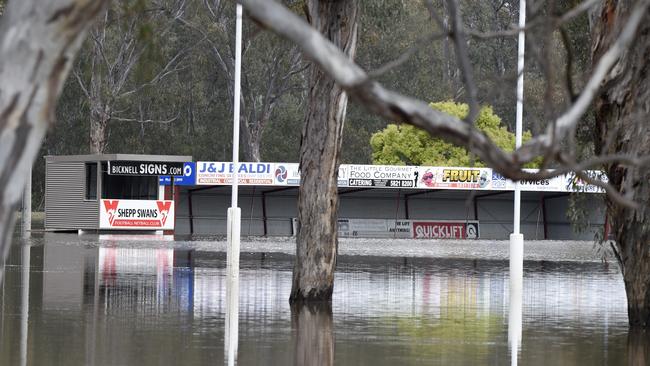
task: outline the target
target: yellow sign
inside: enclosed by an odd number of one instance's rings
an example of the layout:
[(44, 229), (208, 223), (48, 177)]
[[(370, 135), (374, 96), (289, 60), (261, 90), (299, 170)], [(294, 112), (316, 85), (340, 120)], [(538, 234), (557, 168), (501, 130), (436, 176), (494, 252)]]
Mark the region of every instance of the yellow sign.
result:
[(443, 173), (442, 182), (479, 182), (481, 171), (477, 169), (444, 169)]

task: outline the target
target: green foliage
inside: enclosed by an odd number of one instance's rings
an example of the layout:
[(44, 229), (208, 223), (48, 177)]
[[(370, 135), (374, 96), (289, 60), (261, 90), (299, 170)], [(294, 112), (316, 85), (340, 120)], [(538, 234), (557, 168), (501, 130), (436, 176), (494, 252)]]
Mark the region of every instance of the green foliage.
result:
[[(473, 166), (486, 166), (482, 161), (473, 159), (465, 148), (456, 146), (441, 139), (432, 137), (425, 131), (410, 125), (402, 125), (390, 124), (383, 130), (372, 135), (370, 142), (374, 164), (401, 165), (463, 166), (475, 165)], [(476, 122), (476, 127), (483, 132), (498, 146), (507, 151), (512, 151), (515, 146), (515, 135), (507, 130), (502, 124), (500, 119), (489, 106), (485, 106), (480, 109)], [(429, 104), (432, 108), (462, 119), (467, 116), (469, 108), (467, 104), (460, 104), (452, 102), (440, 102)], [(529, 140), (531, 136), (530, 131), (524, 131), (523, 141)]]

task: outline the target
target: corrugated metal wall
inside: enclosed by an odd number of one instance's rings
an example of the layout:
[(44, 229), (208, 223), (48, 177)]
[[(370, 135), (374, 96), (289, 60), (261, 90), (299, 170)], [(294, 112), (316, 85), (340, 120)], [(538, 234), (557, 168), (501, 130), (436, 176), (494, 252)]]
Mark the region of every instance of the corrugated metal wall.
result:
[[(511, 192), (477, 199), (476, 213), (478, 217), (474, 217), (474, 208), (468, 191), (441, 191), (412, 195), (405, 204), (405, 195), (420, 192), (416, 191), (402, 191), (398, 197), (397, 191), (372, 190), (363, 192), (340, 195), (339, 218), (352, 218), (406, 219), (406, 205), (408, 205), (409, 219), (471, 220), (478, 219), (480, 223), (481, 239), (507, 239), (512, 230), (513, 208), (513, 196)], [(566, 215), (568, 206), (568, 196), (555, 196), (551, 193), (547, 195), (546, 206), (547, 239), (570, 239), (593, 240), (595, 232), (603, 227), (604, 219), (604, 206), (599, 199), (589, 200), (587, 210), (589, 225), (586, 231), (579, 233), (574, 232)], [(226, 234), (226, 212), (230, 204), (230, 187), (216, 187), (212, 189), (193, 192), (192, 199), (193, 230), (195, 234)], [(297, 205), (296, 190), (265, 194), (265, 200), (267, 223), (267, 235), (272, 236), (292, 235), (291, 219), (297, 216)], [(242, 235), (263, 236), (262, 194), (251, 187), (240, 187), (241, 229)], [(521, 229), (527, 239), (544, 239), (544, 226), (541, 199), (542, 193), (530, 192), (522, 194)], [(186, 234), (190, 233), (189, 220), (189, 196), (187, 190), (182, 190), (176, 208), (176, 234)]]
[[(58, 162), (46, 161), (46, 175), (45, 208), (46, 215), (45, 222), (45, 230), (78, 229), (97, 229), (99, 224), (99, 200), (85, 200), (85, 162)], [(100, 195), (99, 188), (96, 194)]]

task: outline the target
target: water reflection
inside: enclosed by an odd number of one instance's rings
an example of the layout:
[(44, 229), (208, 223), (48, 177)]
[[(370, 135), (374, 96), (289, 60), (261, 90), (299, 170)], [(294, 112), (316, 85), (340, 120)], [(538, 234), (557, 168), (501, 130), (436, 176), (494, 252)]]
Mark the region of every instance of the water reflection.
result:
[(20, 346), (20, 365), (23, 366), (27, 365), (27, 348), (28, 332), (29, 310), (29, 300), (30, 278), (31, 256), (31, 247), (28, 241), (25, 241), (21, 246), (21, 287), (22, 285), (21, 294), (21, 298), (20, 335), (21, 339)]
[[(333, 304), (323, 307), (291, 308), (287, 302), (291, 285), (292, 258), (281, 254), (242, 254), (240, 279), (238, 364), (326, 365), (465, 364), (502, 365), (517, 360), (510, 351), (520, 349), (519, 362), (526, 365), (617, 364), (648, 364), (648, 335), (627, 332), (625, 293), (617, 269), (596, 263), (526, 263), (521, 301), (517, 305), (509, 295), (507, 262), (488, 261), (353, 257), (340, 257)], [(144, 365), (177, 364), (220, 364), (224, 357), (227, 280), (225, 253), (198, 251), (190, 247), (174, 248), (163, 242), (138, 243), (106, 241), (81, 244), (31, 241), (31, 246), (15, 246), (10, 254), (2, 296), (0, 364), (51, 364), (82, 365), (133, 364)], [(508, 338), (516, 333), (519, 346), (510, 348)], [(509, 326), (518, 324), (517, 332), (512, 333)]]
[(650, 365), (650, 331), (635, 329), (629, 332), (628, 337), (628, 366), (643, 366)]
[(334, 365), (334, 334), (332, 308), (331, 303), (327, 302), (322, 302), (313, 304), (295, 304), (291, 306), (292, 318), (292, 326), (295, 336), (295, 350), (294, 365), (315, 365), (330, 366)]
[(523, 279), (520, 271), (518, 275), (510, 273), (510, 284), (511, 286), (509, 296), (508, 325), (508, 339), (510, 350), (511, 366), (516, 366), (518, 363), (518, 359), (521, 342), (522, 328), (522, 318), (523, 314), (522, 301)]

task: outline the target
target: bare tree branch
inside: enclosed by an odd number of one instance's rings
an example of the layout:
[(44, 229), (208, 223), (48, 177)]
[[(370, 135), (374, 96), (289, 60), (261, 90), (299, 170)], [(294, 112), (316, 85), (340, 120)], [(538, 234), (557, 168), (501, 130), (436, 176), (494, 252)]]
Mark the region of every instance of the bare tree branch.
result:
[(457, 58), (461, 72), (461, 76), (467, 92), (467, 102), (469, 106), (469, 111), (465, 121), (473, 126), (479, 111), (477, 96), (478, 92), (474, 81), (473, 70), (469, 58), (461, 15), (456, 0), (448, 0), (449, 10), (450, 16), (452, 20), (451, 25), (451, 30), (450, 34), (453, 40)]
[(126, 118), (113, 116), (112, 119), (117, 121), (128, 122), (148, 123), (167, 124), (171, 123), (177, 120), (180, 116), (180, 111), (176, 116), (170, 119), (166, 120), (142, 119), (144, 118)]
[(76, 69), (73, 69), (73, 74), (75, 77), (78, 83), (84, 94), (87, 98), (90, 98), (90, 95), (82, 79), (81, 80), (81, 76)]
[(542, 26), (547, 26), (549, 25), (557, 27), (569, 22), (578, 16), (588, 11), (601, 0), (588, 0), (581, 3), (561, 16), (557, 17), (541, 17), (528, 22), (525, 27), (520, 27), (516, 25), (512, 25), (509, 29), (500, 31), (486, 32), (482, 32), (470, 29), (466, 30), (468, 34), (474, 37), (482, 39), (509, 37), (516, 37), (521, 30), (526, 31)]

